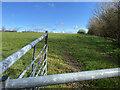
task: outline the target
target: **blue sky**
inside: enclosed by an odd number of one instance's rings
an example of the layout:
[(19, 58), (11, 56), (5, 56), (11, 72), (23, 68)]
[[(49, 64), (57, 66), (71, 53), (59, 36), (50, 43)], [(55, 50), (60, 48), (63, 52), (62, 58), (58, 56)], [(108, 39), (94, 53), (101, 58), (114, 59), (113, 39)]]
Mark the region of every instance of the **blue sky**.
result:
[(5, 26), (6, 29), (12, 30), (16, 29), (21, 32), (22, 31), (28, 30), (35, 31), (43, 31), (48, 30), (49, 32), (53, 32), (64, 33), (62, 32), (69, 33), (75, 33), (80, 29), (85, 29), (87, 32), (87, 28), (86, 26), (88, 23), (89, 17), (90, 19), (93, 15), (92, 12), (96, 6), (96, 2), (3, 2), (2, 5), (2, 25)]

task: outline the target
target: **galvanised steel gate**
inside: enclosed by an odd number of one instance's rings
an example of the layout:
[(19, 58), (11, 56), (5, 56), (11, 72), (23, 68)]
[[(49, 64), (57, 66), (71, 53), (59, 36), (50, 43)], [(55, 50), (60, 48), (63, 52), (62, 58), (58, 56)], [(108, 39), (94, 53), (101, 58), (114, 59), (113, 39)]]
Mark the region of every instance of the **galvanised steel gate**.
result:
[[(21, 88), (21, 89), (26, 88), (31, 88), (45, 86), (51, 85), (55, 85), (65, 83), (75, 82), (80, 81), (91, 80), (105, 78), (117, 77), (120, 76), (120, 68), (104, 69), (100, 70), (86, 71), (70, 73), (61, 74), (51, 75), (47, 75), (47, 45), (48, 37), (48, 33), (46, 30), (46, 34), (45, 34), (39, 38), (27, 45), (18, 51), (14, 53), (2, 61), (0, 63), (0, 75), (1, 75), (11, 66), (18, 60), (33, 47), (34, 47), (33, 57), (33, 61), (31, 63), (21, 74), (18, 79), (8, 79), (8, 77), (7, 75), (3, 76), (0, 80), (0, 89), (5, 88), (5, 89)], [(44, 37), (45, 39), (45, 44), (43, 48), (40, 53), (39, 53), (37, 57), (35, 57), (36, 45), (39, 41), (40, 42)], [(32, 65), (32, 72), (28, 78), (22, 78), (27, 71)], [(36, 60), (43, 52), (43, 54), (35, 67), (34, 69), (34, 63)], [(35, 74), (35, 73), (41, 63), (41, 66), (38, 71), (36, 75)], [(40, 76), (37, 75), (41, 72)], [(44, 54), (43, 51), (44, 51), (45, 51)]]
[[(40, 76), (44, 76), (47, 75), (47, 45), (48, 37), (48, 33), (46, 30), (46, 33), (44, 35), (37, 39), (32, 42), (16, 52), (11, 55), (3, 60), (3, 61), (0, 62), (0, 75), (1, 75), (10, 67), (18, 60), (31, 49), (33, 48), (31, 47), (34, 47), (33, 58), (33, 60), (30, 64), (21, 74), (18, 78), (18, 79), (22, 78), (27, 71), (32, 65), (32, 71), (29, 77), (38, 77), (39, 72), (40, 74)], [(36, 44), (42, 40), (44, 37), (45, 39), (45, 44), (40, 53), (35, 57), (36, 45)], [(0, 79), (0, 82), (3, 83), (4, 83), (4, 79), (5, 80), (9, 77), (6, 75), (4, 76)], [(34, 63), (38, 58), (41, 54), (42, 55), (40, 59), (35, 67), (34, 69)], [(6, 88), (6, 86), (1, 84), (0, 84), (1, 85), (3, 85), (0, 87)], [(39, 66), (40, 66), (40, 67), (37, 73), (36, 72)], [(43, 56), (42, 54), (43, 52)]]

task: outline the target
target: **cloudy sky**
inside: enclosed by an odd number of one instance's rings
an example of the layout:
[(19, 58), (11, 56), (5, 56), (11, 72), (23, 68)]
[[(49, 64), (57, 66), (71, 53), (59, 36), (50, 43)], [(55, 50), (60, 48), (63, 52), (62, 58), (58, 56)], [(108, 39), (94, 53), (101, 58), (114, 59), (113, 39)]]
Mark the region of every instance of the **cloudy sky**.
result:
[(80, 29), (85, 29), (87, 32), (87, 28), (86, 26), (88, 23), (89, 18), (92, 17), (92, 12), (96, 6), (96, 2), (3, 2), (2, 5), (2, 25), (5, 26), (6, 29), (13, 30), (15, 29), (21, 32), (22, 31), (28, 30), (35, 31), (43, 31), (48, 30), (49, 32), (64, 33), (75, 33)]

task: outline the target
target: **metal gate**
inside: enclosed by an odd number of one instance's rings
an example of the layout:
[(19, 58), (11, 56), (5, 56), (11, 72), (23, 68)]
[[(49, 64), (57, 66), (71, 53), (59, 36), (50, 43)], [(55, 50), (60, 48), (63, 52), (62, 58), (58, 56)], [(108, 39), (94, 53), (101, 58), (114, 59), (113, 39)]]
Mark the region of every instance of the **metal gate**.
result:
[[(32, 42), (16, 52), (11, 55), (0, 62), (0, 75), (1, 75), (11, 66), (25, 54), (33, 47), (34, 47), (33, 57), (33, 61), (31, 63), (21, 74), (18, 78), (19, 79), (8, 79), (8, 75), (4, 75), (0, 80), (0, 89), (5, 88), (9, 89), (14, 88), (31, 88), (45, 86), (51, 85), (55, 85), (65, 83), (76, 82), (78, 81), (91, 80), (105, 78), (116, 77), (120, 76), (120, 68), (104, 69), (100, 70), (86, 71), (70, 73), (62, 74), (51, 75), (47, 75), (47, 49), (48, 33), (46, 30), (46, 33), (44, 35), (37, 39)], [(39, 54), (35, 57), (36, 45), (39, 41), (40, 42), (44, 37), (45, 39), (45, 44), (43, 48)], [(32, 65), (32, 71), (29, 77), (25, 78), (22, 78), (27, 71)], [(34, 69), (34, 63), (37, 59), (42, 53), (43, 53), (43, 54), (35, 67)], [(36, 74), (35, 73), (37, 70), (40, 64), (41, 64), (41, 66)], [(40, 73), (40, 76), (37, 75)], [(44, 53), (43, 52), (44, 50)]]

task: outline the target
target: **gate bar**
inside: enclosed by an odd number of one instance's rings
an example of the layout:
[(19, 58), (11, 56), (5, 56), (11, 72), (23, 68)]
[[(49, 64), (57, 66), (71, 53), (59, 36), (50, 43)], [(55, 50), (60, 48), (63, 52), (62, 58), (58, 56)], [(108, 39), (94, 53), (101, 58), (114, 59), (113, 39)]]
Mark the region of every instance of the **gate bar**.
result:
[(37, 73), (36, 76), (37, 77), (41, 70), (44, 65), (44, 64), (46, 61), (46, 59), (45, 59)]
[(66, 83), (76, 82), (80, 81), (91, 80), (98, 79), (107, 78), (116, 77), (120, 76), (120, 68), (114, 68), (110, 69), (104, 69), (100, 70), (86, 71), (79, 72), (69, 73), (62, 74), (50, 75), (44, 76), (34, 77), (26, 78), (14, 79), (10, 79), (6, 80), (5, 88), (27, 88), (38, 87), (43, 86), (54, 85)]
[(30, 77), (34, 76), (35, 73), (37, 69), (43, 60), (44, 55), (45, 57), (46, 52), (44, 52), (44, 53), (38, 62), (36, 66), (30, 76)]

